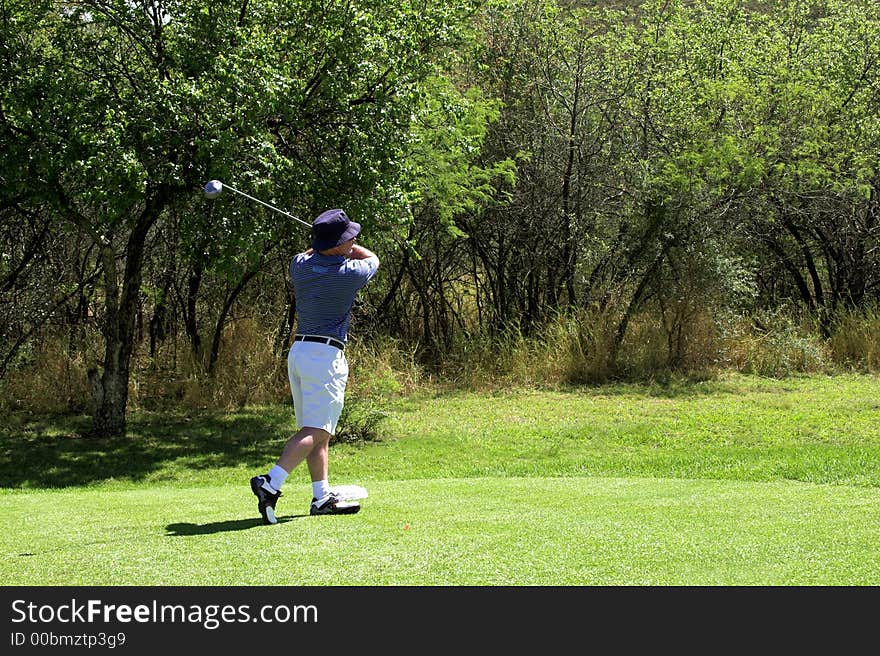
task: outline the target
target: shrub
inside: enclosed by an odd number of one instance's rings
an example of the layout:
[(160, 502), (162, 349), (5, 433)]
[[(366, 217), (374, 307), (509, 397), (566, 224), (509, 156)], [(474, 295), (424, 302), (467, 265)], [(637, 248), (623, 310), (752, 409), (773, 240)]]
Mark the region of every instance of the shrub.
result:
[(832, 356), (835, 362), (844, 367), (852, 368), (869, 373), (880, 372), (880, 310), (875, 306), (862, 311), (849, 310), (839, 314), (833, 324), (828, 344)]
[(17, 368), (10, 371), (0, 383), (0, 406), (13, 410), (24, 410), (40, 414), (54, 414), (81, 413), (90, 411), (90, 393), (86, 375), (88, 355), (84, 352), (70, 349), (65, 338), (57, 336), (47, 336), (35, 344), (28, 358)]
[(752, 317), (740, 316), (729, 316), (720, 321), (722, 346), (721, 355), (721, 364), (736, 371), (770, 377), (782, 377), (796, 373), (828, 373), (833, 367), (828, 346), (823, 342), (815, 325), (808, 321), (799, 321), (791, 314), (777, 310), (758, 313)]

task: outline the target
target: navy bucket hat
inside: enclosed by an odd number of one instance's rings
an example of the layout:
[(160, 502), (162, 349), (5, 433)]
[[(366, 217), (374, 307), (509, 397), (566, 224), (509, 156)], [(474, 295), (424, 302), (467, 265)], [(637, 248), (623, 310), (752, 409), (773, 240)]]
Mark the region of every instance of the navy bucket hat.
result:
[(331, 209), (320, 214), (312, 223), (312, 248), (316, 251), (329, 250), (357, 236), (361, 230), (360, 224), (350, 220), (344, 211), (340, 209)]

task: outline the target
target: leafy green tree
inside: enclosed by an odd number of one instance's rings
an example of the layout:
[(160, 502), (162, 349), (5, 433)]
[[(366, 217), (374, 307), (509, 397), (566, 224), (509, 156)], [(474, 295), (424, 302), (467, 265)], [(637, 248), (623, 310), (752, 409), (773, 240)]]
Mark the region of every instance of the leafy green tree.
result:
[[(129, 376), (148, 235), (170, 205), (187, 200), (198, 187), (210, 159), (254, 148), (253, 126), (259, 126), (260, 75), (230, 74), (234, 64), (251, 60), (237, 14), (213, 15), (211, 7), (140, 2), (113, 1), (72, 3), (60, 7), (54, 3), (12, 3), (13, 20), (4, 23), (9, 60), (26, 63), (4, 81), (2, 104), (4, 122), (15, 156), (4, 159), (3, 176), (22, 206), (50, 207), (52, 219), (74, 229), (94, 243), (101, 276), (99, 317), (106, 345), (100, 366), (89, 372), (95, 407), (94, 430), (98, 435), (124, 432)], [(216, 57), (230, 48), (233, 43), (232, 66), (223, 66)]]
[[(212, 212), (197, 197), (199, 188), (211, 177), (232, 182), (258, 196), (313, 213), (318, 208), (345, 203), (355, 216), (377, 209), (393, 195), (412, 101), (436, 54), (455, 37), (455, 28), (468, 3), (421, 3), (395, 8), (376, 1), (339, 3), (262, 1), (222, 7), (212, 3), (147, 0), (88, 0), (63, 4), (4, 0), (2, 33), (6, 63), (0, 105), (3, 134), (9, 147), (1, 165), (3, 205), (14, 202), (24, 209), (44, 208), (53, 222), (84, 236), (94, 245), (101, 277), (99, 318), (105, 342), (104, 357), (89, 375), (95, 404), (95, 434), (124, 433), (131, 357), (136, 343), (145, 262), (150, 254), (150, 236), (173, 208), (186, 208), (175, 237), (195, 248), (181, 250), (202, 260), (196, 266), (220, 268), (232, 277), (232, 291), (251, 280), (263, 254), (277, 247), (273, 240), (291, 239), (291, 227), (275, 217), (228, 203)], [(218, 314), (218, 331), (236, 295), (229, 292)], [(367, 231), (378, 230), (382, 222), (367, 220)], [(197, 247), (208, 241), (217, 246), (211, 253)]]
[(485, 273), (484, 295), (488, 326), (498, 330), (513, 326), (530, 332), (560, 308), (576, 304), (584, 290), (578, 279), (587, 263), (584, 259), (584, 240), (595, 236), (596, 209), (605, 193), (598, 173), (614, 155), (607, 138), (614, 101), (609, 91), (608, 36), (616, 15), (582, 8), (562, 8), (558, 3), (539, 0), (487, 3), (478, 23), (483, 32), (473, 54), (470, 75), (502, 103), (501, 115), (486, 137), (486, 158), (510, 158), (517, 162), (518, 182), (509, 203), (493, 208), (467, 227), (475, 257)]
[(382, 298), (377, 301), (377, 313), (385, 327), (422, 340), (428, 352), (437, 355), (452, 346), (454, 335), (466, 332), (481, 319), (473, 316), (474, 307), (479, 310), (473, 291), (479, 283), (480, 274), (474, 270), (468, 228), (486, 209), (498, 203), (515, 182), (515, 168), (513, 160), (487, 161), (481, 155), (486, 132), (499, 115), (498, 102), (484, 97), (477, 87), (461, 91), (448, 76), (438, 75), (427, 80), (421, 100), (414, 112), (409, 145), (405, 156), (406, 176), (402, 188), (406, 202), (395, 236), (400, 250), (386, 268), (385, 285), (379, 287)]
[(609, 56), (617, 60), (613, 84), (621, 100), (612, 137), (621, 156), (608, 170), (610, 187), (621, 190), (616, 205), (622, 219), (603, 222), (614, 230), (605, 234), (601, 258), (589, 276), (592, 284), (601, 286), (603, 303), (612, 298), (623, 301), (610, 356), (613, 363), (633, 315), (651, 304), (664, 319), (669, 344), (669, 363), (674, 365), (682, 359), (681, 348), (674, 345), (686, 324), (701, 309), (717, 310), (740, 303), (748, 296), (746, 262), (737, 254), (730, 236), (736, 229), (736, 203), (745, 194), (750, 171), (721, 129), (727, 116), (736, 121), (735, 112), (729, 113), (725, 101), (732, 88), (730, 62), (746, 43), (750, 28), (740, 2), (722, 0), (688, 6), (679, 2), (646, 2), (636, 22), (622, 24), (612, 41), (617, 47)]
[(736, 34), (716, 68), (725, 72), (706, 87), (708, 102), (717, 118), (686, 174), (691, 175), (699, 167), (733, 218), (730, 242), (739, 253), (762, 264), (755, 270), (768, 306), (787, 300), (803, 305), (818, 321), (826, 336), (838, 309), (864, 306), (877, 282), (873, 254), (877, 238), (876, 209), (877, 92), (873, 83), (878, 67), (878, 12), (875, 4), (846, 1), (804, 2), (776, 3), (763, 12), (746, 12), (737, 2), (709, 3), (717, 17), (734, 16), (726, 32)]

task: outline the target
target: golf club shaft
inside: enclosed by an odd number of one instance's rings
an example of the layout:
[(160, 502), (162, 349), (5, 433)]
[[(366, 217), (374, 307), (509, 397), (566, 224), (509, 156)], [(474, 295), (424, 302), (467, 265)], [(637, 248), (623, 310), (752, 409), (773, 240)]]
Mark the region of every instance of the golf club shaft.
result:
[(301, 223), (311, 228), (311, 224), (287, 212), (273, 206), (260, 200), (225, 183), (223, 183), (223, 188), (228, 189), (245, 197), (251, 200), (261, 204), (269, 208)]

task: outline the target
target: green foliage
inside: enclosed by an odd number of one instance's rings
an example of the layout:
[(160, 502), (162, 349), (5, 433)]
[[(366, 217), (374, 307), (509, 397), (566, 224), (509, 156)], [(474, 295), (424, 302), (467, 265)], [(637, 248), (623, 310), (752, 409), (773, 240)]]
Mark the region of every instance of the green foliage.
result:
[(433, 77), (427, 81), (422, 102), (413, 116), (411, 145), (406, 157), (408, 174), (413, 190), (410, 196), (411, 211), (420, 212), (426, 207), (453, 238), (466, 235), (455, 223), (456, 217), (478, 215), (482, 209), (494, 202), (500, 184), (511, 186), (515, 183), (515, 163), (509, 158), (482, 166), (478, 160), (489, 125), (499, 118), (499, 101), (485, 98), (483, 92), (475, 87), (461, 93), (447, 77)]
[[(220, 179), (306, 219), (329, 206), (342, 206), (364, 225), (363, 239), (383, 257), (382, 273), (357, 309), (363, 327), (406, 342), (419, 362), (447, 372), (464, 352), (478, 359), (540, 332), (560, 313), (603, 313), (603, 326), (568, 331), (574, 348), (590, 333), (610, 351), (611, 363), (590, 355), (570, 370), (574, 379), (612, 371), (653, 371), (696, 350), (684, 328), (728, 315), (759, 317), (790, 305), (806, 312), (818, 337), (782, 332), (778, 343), (744, 332), (744, 340), (791, 354), (778, 362), (755, 347), (756, 371), (822, 367), (821, 341), (833, 338), (840, 353), (871, 347), (841, 343), (836, 327), (848, 314), (876, 303), (878, 284), (878, 193), (880, 17), (876, 4), (859, 0), (579, 2), (511, 0), (405, 3), (258, 0), (241, 7), (179, 2), (155, 3), (88, 0), (70, 5), (10, 0), (3, 5), (0, 83), (0, 220), (1, 372), (36, 360), (58, 334), (49, 324), (66, 327), (70, 353), (89, 354), (72, 371), (110, 362), (123, 344), (110, 344), (103, 355), (83, 336), (96, 328), (136, 345), (186, 333), (194, 351), (208, 326), (225, 349), (233, 344), (236, 319), (257, 321), (278, 351), (291, 301), (282, 282), (289, 256), (308, 245), (308, 230), (234, 195), (208, 201), (198, 191), (207, 178)], [(241, 399), (240, 381), (229, 381), (227, 399)], [(651, 345), (638, 354), (631, 349), (642, 337)], [(179, 365), (176, 380), (198, 375)]]

